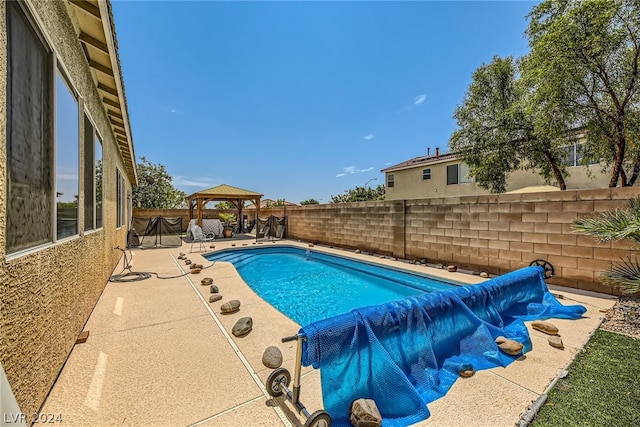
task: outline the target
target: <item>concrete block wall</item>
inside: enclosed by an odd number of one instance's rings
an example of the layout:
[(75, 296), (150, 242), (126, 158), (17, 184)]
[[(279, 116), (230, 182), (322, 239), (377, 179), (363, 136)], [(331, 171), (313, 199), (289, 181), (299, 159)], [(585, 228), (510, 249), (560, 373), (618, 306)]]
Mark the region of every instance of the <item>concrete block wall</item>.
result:
[(549, 283), (575, 288), (613, 294), (612, 289), (601, 284), (599, 278), (601, 272), (632, 252), (630, 243), (616, 242), (600, 243), (587, 236), (574, 232), (572, 222), (575, 218), (627, 206), (627, 200), (640, 194), (640, 189), (633, 187), (623, 188), (567, 191), (561, 192), (488, 195), (400, 201), (385, 201), (287, 207), (288, 235), (293, 239), (367, 251), (407, 259), (426, 259), (433, 263), (454, 264), (462, 268), (499, 274), (526, 266), (534, 259), (548, 260), (556, 268), (556, 275)]

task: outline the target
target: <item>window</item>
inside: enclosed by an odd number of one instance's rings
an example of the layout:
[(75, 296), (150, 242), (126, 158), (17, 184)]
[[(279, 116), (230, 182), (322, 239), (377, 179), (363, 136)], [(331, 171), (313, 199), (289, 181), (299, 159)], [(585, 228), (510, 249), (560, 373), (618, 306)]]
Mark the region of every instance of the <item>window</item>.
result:
[(54, 239), (52, 221), (45, 220), (52, 217), (53, 207), (53, 165), (54, 155), (52, 130), (53, 78), (52, 53), (18, 2), (7, 2), (7, 139), (7, 201), (6, 250), (9, 254), (50, 242)]
[(119, 169), (116, 169), (116, 210), (117, 208), (116, 217), (116, 225), (118, 228), (123, 226), (125, 223), (125, 184), (124, 177), (122, 173)]
[(96, 133), (92, 123), (85, 113), (84, 120), (84, 174), (83, 178), (84, 186), (84, 230), (91, 230), (102, 227), (102, 184), (101, 180), (102, 176), (102, 144)]
[(56, 100), (55, 104), (56, 170), (55, 174), (56, 190), (56, 237), (60, 239), (78, 234), (79, 173), (79, 123), (78, 102), (66, 79), (59, 70), (56, 74), (55, 95)]
[(103, 179), (102, 181), (103, 173), (102, 150), (102, 143), (96, 133), (95, 138), (95, 150), (94, 154), (95, 162), (95, 167), (94, 171), (95, 175), (95, 214), (96, 228), (102, 228), (103, 224)]
[(447, 165), (447, 185), (451, 185), (456, 184), (473, 182), (473, 178), (469, 177), (469, 166), (463, 163), (451, 165)]
[(447, 168), (447, 185), (457, 184), (459, 183), (458, 174), (458, 164), (453, 164), (455, 165), (448, 165)]
[(422, 176), (424, 181), (425, 180), (430, 180), (431, 178), (431, 169), (429, 168), (425, 168), (427, 169), (423, 169)]
[(393, 174), (389, 174), (388, 176), (387, 174), (387, 187), (389, 188), (394, 187), (394, 176)]
[(586, 156), (585, 151), (584, 144), (580, 143), (573, 143), (573, 144), (563, 147), (562, 150), (564, 154), (562, 161), (564, 164), (570, 167), (575, 167), (579, 166), (597, 164), (600, 162), (599, 159), (591, 159)]

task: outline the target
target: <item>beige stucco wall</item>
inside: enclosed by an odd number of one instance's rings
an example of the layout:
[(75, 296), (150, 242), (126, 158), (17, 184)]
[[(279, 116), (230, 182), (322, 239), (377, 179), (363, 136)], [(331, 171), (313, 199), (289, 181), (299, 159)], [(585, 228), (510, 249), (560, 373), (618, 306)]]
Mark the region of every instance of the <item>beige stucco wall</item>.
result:
[(630, 253), (631, 246), (625, 243), (598, 243), (591, 238), (574, 232), (571, 223), (577, 217), (626, 206), (629, 198), (640, 195), (640, 187), (612, 188), (555, 192), (454, 197), (399, 201), (383, 201), (303, 206), (287, 208), (289, 238), (376, 253), (411, 260), (426, 259), (432, 263), (454, 264), (462, 268), (498, 274), (517, 269), (527, 265), (534, 259), (549, 260), (556, 267), (556, 275), (549, 283), (612, 294), (611, 289), (602, 285), (599, 280), (600, 273), (616, 261)]
[[(6, 205), (12, 201), (6, 199), (6, 89), (7, 70), (6, 29), (6, 3), (0, 0), (0, 141), (0, 217), (0, 321), (0, 360), (21, 410), (26, 414), (32, 414), (39, 409), (63, 365), (121, 254), (112, 248), (126, 243), (126, 227), (115, 228), (116, 196), (115, 188), (116, 166), (124, 170), (111, 129), (66, 9), (65, 2), (29, 1), (29, 7), (83, 100), (86, 110), (95, 122), (97, 130), (103, 141), (103, 180), (104, 195), (103, 210), (104, 228), (19, 255), (7, 256), (5, 251), (6, 231)], [(82, 205), (79, 212), (79, 230), (84, 230)], [(85, 130), (80, 122), (80, 136)]]
[[(385, 187), (385, 200), (406, 200), (458, 196), (484, 195), (490, 193), (478, 186), (475, 182), (447, 185), (446, 176), (446, 169), (448, 165), (452, 165), (461, 162), (458, 160), (449, 160), (416, 167), (392, 171), (385, 174), (385, 184), (387, 180), (387, 175), (394, 174), (394, 187)], [(600, 165), (568, 167), (569, 174), (566, 178), (567, 189), (580, 189), (603, 188), (608, 187), (610, 177), (608, 173), (602, 173)], [(544, 179), (537, 173), (530, 171), (515, 171), (508, 176), (507, 192), (530, 186), (545, 185)], [(431, 180), (423, 180), (422, 170), (431, 167)]]

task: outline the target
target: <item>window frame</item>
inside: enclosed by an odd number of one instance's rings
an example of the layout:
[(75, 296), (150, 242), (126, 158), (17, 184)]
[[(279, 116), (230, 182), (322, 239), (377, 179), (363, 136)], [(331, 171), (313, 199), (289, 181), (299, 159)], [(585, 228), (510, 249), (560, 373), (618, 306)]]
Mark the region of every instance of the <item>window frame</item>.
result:
[(432, 173), (431, 168), (426, 168), (422, 170), (422, 177), (423, 181), (427, 180), (431, 180), (431, 177)]
[[(55, 53), (30, 11), (23, 2), (7, 2), (5, 7), (7, 40), (6, 125), (6, 197), (15, 203), (8, 204), (5, 231), (5, 257), (12, 258), (46, 247), (54, 243), (56, 234), (54, 213), (55, 208), (55, 97), (54, 99), (56, 64)], [(33, 61), (26, 66), (39, 68), (38, 80), (29, 80), (32, 75), (23, 73), (25, 64), (18, 61), (17, 57)], [(20, 158), (41, 159), (41, 163), (31, 166), (42, 173), (29, 173)], [(39, 237), (37, 227), (31, 227), (36, 221), (41, 224), (42, 214), (51, 219), (43, 228)], [(26, 58), (15, 54), (15, 49), (21, 52), (25, 49), (41, 56)], [(32, 211), (38, 219), (21, 217), (20, 212)], [(28, 120), (25, 125), (24, 109), (31, 113), (39, 101), (40, 103), (35, 115), (27, 113)], [(24, 90), (27, 86), (31, 89), (40, 89), (35, 101), (31, 101), (35, 93)], [(36, 129), (35, 133), (26, 129)], [(36, 81), (41, 85), (34, 87)], [(23, 200), (19, 204), (16, 200)]]
[[(61, 63), (55, 59), (56, 64), (53, 78), (54, 82), (54, 107), (53, 111), (54, 137), (54, 170), (55, 186), (53, 190), (53, 196), (55, 201), (54, 220), (54, 242), (73, 238), (80, 235), (80, 213), (81, 197), (84, 198), (80, 193), (80, 189), (82, 180), (80, 166), (81, 162), (80, 153), (80, 145), (83, 140), (81, 133), (82, 101), (77, 90), (76, 90)], [(76, 157), (75, 167), (77, 202), (75, 214), (75, 232), (61, 235), (58, 221), (60, 214), (57, 198), (58, 184), (59, 155), (58, 144), (59, 144), (58, 137), (58, 104), (59, 94), (57, 88), (57, 80), (58, 76), (75, 102), (76, 110), (76, 145), (74, 153)]]
[(393, 188), (394, 186), (394, 175), (392, 174), (388, 174), (387, 177), (387, 188)]

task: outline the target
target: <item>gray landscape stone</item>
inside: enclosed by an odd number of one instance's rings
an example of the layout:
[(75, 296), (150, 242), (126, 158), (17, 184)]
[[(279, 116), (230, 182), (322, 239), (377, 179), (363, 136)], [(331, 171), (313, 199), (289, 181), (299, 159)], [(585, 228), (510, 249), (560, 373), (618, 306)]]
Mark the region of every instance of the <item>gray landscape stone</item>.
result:
[(382, 425), (382, 418), (378, 408), (374, 400), (361, 398), (354, 401), (351, 406), (350, 415), (350, 421), (353, 426), (358, 427), (378, 427)]
[(548, 336), (548, 342), (552, 347), (560, 349), (564, 349), (563, 341), (562, 340), (560, 336), (554, 336), (556, 335), (552, 336)]
[(230, 300), (222, 305), (221, 308), (221, 313), (226, 314), (233, 313), (239, 310), (240, 308), (240, 301), (238, 300)]
[(509, 355), (515, 356), (520, 354), (523, 349), (523, 345), (515, 340), (508, 339), (503, 336), (498, 336), (495, 341), (498, 346), (500, 350)]
[(251, 317), (243, 317), (236, 322), (232, 329), (232, 334), (237, 337), (241, 337), (247, 335), (252, 330), (253, 322)]
[(222, 296), (218, 294), (214, 294), (209, 297), (209, 303), (212, 303), (218, 301), (222, 299)]
[(266, 367), (274, 369), (278, 368), (282, 365), (283, 359), (282, 354), (280, 350), (277, 346), (270, 346), (265, 349), (262, 358), (262, 362)]
[(215, 285), (211, 284), (210, 287), (210, 293), (214, 294), (219, 292), (219, 288)]

